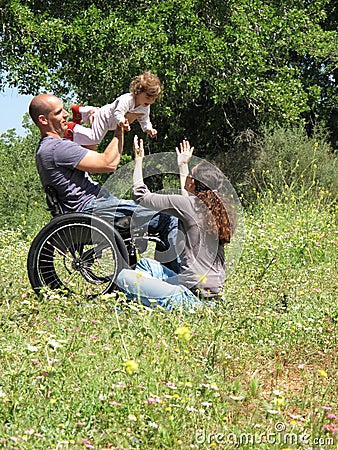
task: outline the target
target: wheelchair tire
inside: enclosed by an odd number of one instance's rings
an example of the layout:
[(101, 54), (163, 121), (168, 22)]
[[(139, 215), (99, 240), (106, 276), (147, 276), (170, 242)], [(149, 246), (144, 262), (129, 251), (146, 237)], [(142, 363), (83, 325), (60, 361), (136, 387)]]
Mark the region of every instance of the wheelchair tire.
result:
[(40, 231), (33, 241), (28, 254), (27, 265), (28, 275), (32, 287), (38, 294), (42, 287), (49, 287), (53, 289), (63, 289), (74, 293), (92, 297), (111, 292), (114, 288), (114, 279), (121, 269), (127, 266), (129, 262), (127, 249), (122, 238), (112, 225), (100, 217), (84, 213), (70, 213), (55, 217)]

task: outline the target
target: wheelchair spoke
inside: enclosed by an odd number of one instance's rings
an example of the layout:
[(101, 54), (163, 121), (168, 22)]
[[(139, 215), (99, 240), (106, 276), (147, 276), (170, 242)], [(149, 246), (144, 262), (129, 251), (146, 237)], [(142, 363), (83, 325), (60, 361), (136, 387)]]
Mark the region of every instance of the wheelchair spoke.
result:
[[(32, 263), (34, 273), (30, 274), (30, 280), (33, 287), (49, 286), (53, 289), (64, 288), (75, 293), (91, 296), (95, 296), (110, 291), (114, 283), (114, 279), (121, 261), (128, 256), (122, 239), (110, 224), (99, 218), (93, 218), (85, 214), (73, 214), (73, 221), (67, 218), (72, 216), (65, 215), (54, 220), (55, 226), (46, 226), (48, 232), (41, 231), (40, 235), (30, 250), (29, 259)], [(124, 248), (123, 258), (118, 248)], [(117, 237), (120, 241), (119, 247), (116, 242)]]
[(61, 255), (66, 258), (70, 258), (71, 260), (72, 256), (65, 253), (64, 251), (54, 244), (54, 245), (49, 242), (50, 246), (51, 244), (55, 250)]

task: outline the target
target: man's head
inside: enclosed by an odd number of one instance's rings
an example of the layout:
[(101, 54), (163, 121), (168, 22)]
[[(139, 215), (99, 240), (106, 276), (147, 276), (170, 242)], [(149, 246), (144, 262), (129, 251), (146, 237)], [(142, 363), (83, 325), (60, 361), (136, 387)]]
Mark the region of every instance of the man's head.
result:
[(64, 108), (62, 101), (57, 97), (51, 94), (40, 94), (33, 98), (29, 106), (29, 113), (32, 119), (39, 129), (42, 136), (47, 136), (62, 137), (67, 128), (67, 120), (69, 113)]

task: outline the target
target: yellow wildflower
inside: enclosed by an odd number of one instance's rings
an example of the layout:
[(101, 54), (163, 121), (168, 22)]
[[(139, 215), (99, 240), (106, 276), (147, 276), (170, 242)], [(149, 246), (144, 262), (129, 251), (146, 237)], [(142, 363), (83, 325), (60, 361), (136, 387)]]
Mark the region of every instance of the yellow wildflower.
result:
[(197, 275), (197, 277), (202, 284), (205, 284), (207, 281), (207, 276), (205, 275)]
[(126, 370), (127, 373), (131, 375), (132, 374), (135, 372), (137, 372), (139, 368), (139, 366), (137, 362), (133, 360), (129, 360), (124, 363)]
[(178, 327), (175, 331), (175, 333), (179, 339), (184, 339), (188, 341), (191, 337), (191, 332), (188, 326), (180, 326), (182, 327)]
[(320, 369), (319, 368), (318, 373), (323, 379), (327, 379), (328, 377), (328, 375), (325, 370)]

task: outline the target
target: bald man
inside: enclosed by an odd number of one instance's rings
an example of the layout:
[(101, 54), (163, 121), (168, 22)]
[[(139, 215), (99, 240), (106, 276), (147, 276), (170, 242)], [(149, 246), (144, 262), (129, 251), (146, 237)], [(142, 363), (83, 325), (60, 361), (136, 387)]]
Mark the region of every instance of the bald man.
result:
[[(102, 154), (92, 149), (85, 148), (72, 141), (62, 138), (67, 128), (67, 119), (69, 115), (60, 99), (52, 94), (40, 94), (33, 98), (29, 106), (29, 113), (32, 119), (39, 129), (41, 136), (36, 155), (36, 163), (42, 185), (44, 189), (48, 186), (53, 187), (64, 212), (66, 213), (83, 211), (99, 215), (115, 223), (118, 217), (131, 216), (135, 211), (137, 225), (148, 226), (150, 233), (158, 233), (162, 241), (172, 250), (170, 258), (174, 260), (165, 264), (175, 271), (180, 271), (174, 252), (177, 230), (177, 219), (173, 217), (137, 206), (132, 200), (121, 200), (104, 190), (101, 191), (101, 186), (91, 178), (89, 174), (96, 173), (114, 172), (119, 164), (123, 149), (124, 141), (124, 133), (121, 127), (116, 128), (113, 138)], [(127, 116), (128, 120), (131, 124), (139, 116), (135, 114)]]

